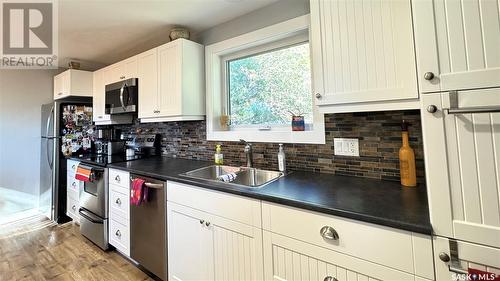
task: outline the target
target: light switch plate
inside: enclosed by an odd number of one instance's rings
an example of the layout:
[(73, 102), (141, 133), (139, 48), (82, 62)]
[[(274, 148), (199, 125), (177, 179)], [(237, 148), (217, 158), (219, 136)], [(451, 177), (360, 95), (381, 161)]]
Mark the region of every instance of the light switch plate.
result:
[(350, 138), (334, 138), (334, 154), (336, 155), (349, 156), (359, 156), (359, 143), (358, 139)]

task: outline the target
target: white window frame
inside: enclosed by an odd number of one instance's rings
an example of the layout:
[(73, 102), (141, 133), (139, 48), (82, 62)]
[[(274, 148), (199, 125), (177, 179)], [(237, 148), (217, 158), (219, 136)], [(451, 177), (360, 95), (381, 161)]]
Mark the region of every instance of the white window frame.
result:
[[(324, 116), (314, 104), (314, 80), (311, 73), (312, 89), (310, 94), (313, 101), (313, 124), (306, 124), (306, 131), (292, 131), (290, 126), (272, 126), (270, 130), (260, 130), (261, 126), (244, 126), (232, 127), (228, 130), (221, 129), (219, 119), (227, 104), (226, 95), (226, 62), (232, 59), (273, 50), (278, 48), (309, 41), (311, 53), (313, 49), (309, 34), (310, 18), (308, 14), (280, 23), (229, 39), (207, 46), (205, 50), (206, 70), (206, 95), (207, 127), (207, 139), (213, 141), (237, 141), (241, 139), (252, 142), (297, 143), (325, 144)], [(311, 69), (313, 69), (312, 53), (311, 55)]]

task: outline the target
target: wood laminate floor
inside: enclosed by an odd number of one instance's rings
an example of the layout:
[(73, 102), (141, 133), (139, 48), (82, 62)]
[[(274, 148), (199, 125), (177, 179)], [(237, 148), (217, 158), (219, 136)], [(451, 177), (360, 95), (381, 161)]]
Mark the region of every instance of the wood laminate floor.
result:
[(79, 232), (79, 227), (71, 223), (63, 225), (55, 225), (31, 232), (7, 238), (0, 239), (0, 280), (42, 280), (67, 280), (98, 281), (152, 280), (148, 276), (114, 251), (104, 252), (83, 237)]

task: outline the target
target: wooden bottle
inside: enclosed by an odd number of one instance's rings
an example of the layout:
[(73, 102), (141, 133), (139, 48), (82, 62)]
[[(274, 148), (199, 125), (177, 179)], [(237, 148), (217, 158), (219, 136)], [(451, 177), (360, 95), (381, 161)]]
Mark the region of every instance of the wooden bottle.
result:
[(416, 174), (415, 159), (414, 150), (410, 147), (409, 143), (408, 128), (408, 124), (404, 119), (401, 126), (402, 128), (402, 145), (399, 151), (400, 169), (400, 178), (402, 186), (412, 187), (416, 187)]

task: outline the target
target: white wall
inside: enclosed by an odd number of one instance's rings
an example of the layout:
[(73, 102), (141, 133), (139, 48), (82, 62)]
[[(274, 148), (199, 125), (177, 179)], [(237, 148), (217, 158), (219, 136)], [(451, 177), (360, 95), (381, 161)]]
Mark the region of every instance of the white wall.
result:
[(193, 39), (201, 44), (208, 45), (230, 38), (256, 30), (268, 26), (294, 18), (302, 15), (309, 14), (310, 9), (309, 4), (309, 0), (280, 0), (280, 1), (242, 16), (199, 33), (195, 35)]
[(41, 132), (41, 104), (50, 103), (53, 99), (53, 76), (58, 72), (50, 70), (0, 70), (0, 187), (12, 189), (38, 195), (39, 189), (40, 136)]

